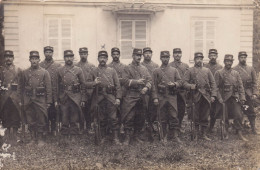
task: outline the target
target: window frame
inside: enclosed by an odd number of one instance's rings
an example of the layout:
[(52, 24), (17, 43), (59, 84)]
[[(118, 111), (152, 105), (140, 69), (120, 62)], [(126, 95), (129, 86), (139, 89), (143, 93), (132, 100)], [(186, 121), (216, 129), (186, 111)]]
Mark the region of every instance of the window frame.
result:
[[(69, 39), (62, 36), (62, 28), (61, 23), (62, 19), (65, 19), (70, 20), (70, 48), (71, 50), (74, 49), (74, 29), (73, 31), (74, 20), (73, 15), (64, 15), (60, 14), (62, 15), (46, 15), (44, 16), (45, 20), (45, 24), (44, 39), (44, 46), (48, 46), (50, 45), (49, 40), (53, 38), (50, 38), (49, 35), (49, 20), (56, 19), (58, 20), (58, 38), (57, 36), (58, 42), (58, 49), (55, 49), (54, 47), (54, 51), (53, 58), (55, 61), (62, 62), (64, 61), (63, 56), (64, 51), (62, 49), (62, 40), (65, 39)], [(53, 39), (55, 39), (54, 37)]]

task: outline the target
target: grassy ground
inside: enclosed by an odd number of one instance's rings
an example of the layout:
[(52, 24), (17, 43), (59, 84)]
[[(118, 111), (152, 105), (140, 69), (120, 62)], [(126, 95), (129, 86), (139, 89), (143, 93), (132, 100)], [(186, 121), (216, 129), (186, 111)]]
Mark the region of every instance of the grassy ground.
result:
[[(237, 139), (237, 137), (232, 131), (229, 140), (221, 141), (218, 129), (212, 134), (209, 136), (213, 139), (211, 142), (200, 140), (197, 142), (191, 142), (189, 134), (189, 125), (187, 121), (184, 125), (185, 133), (180, 136), (184, 144), (180, 145), (170, 141), (166, 146), (162, 145), (157, 139), (152, 143), (146, 141), (144, 144), (134, 143), (127, 147), (123, 146), (115, 146), (109, 142), (103, 146), (98, 147), (93, 144), (93, 136), (86, 135), (79, 137), (73, 142), (67, 145), (60, 145), (57, 139), (52, 137), (48, 138), (47, 145), (41, 148), (34, 146), (30, 146), (23, 144), (13, 147), (8, 150), (9, 154), (15, 152), (16, 156), (16, 159), (8, 158), (3, 159), (3, 169), (61, 169), (133, 169), (207, 169), (260, 169), (260, 136), (255, 136), (251, 134), (244, 134), (251, 141), (245, 142)], [(258, 115), (257, 120), (258, 129), (260, 129), (260, 118)]]

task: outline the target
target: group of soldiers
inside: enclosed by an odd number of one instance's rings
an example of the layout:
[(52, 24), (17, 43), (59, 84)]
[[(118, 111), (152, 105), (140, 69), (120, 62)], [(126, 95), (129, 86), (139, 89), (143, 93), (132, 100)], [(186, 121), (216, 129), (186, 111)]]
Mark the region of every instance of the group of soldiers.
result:
[[(98, 59), (99, 65), (96, 67), (88, 61), (88, 47), (79, 48), (80, 61), (74, 65), (74, 54), (72, 50), (64, 50), (64, 57), (65, 65), (63, 66), (53, 60), (53, 47), (47, 45), (44, 49), (45, 60), (40, 62), (39, 51), (31, 51), (29, 58), (31, 65), (28, 69), (22, 70), (13, 64), (14, 58), (13, 51), (8, 50), (4, 51), (5, 63), (0, 69), (0, 91), (1, 95), (0, 106), (2, 126), (7, 129), (9, 140), (13, 142), (17, 141), (17, 132), (21, 125), (27, 124), (31, 137), (29, 144), (37, 144), (41, 146), (46, 145), (44, 137), (47, 131), (56, 136), (58, 132), (64, 141), (86, 132), (95, 134), (95, 138), (99, 144), (105, 143), (108, 135), (113, 134), (113, 142), (117, 145), (129, 145), (130, 141), (144, 142), (142, 135), (144, 131), (148, 131), (148, 138), (153, 138), (153, 134), (159, 132), (160, 139), (164, 144), (170, 139), (181, 144), (179, 136), (183, 130), (182, 123), (186, 112), (193, 123), (193, 139), (200, 137), (205, 140), (210, 141), (207, 133), (212, 132), (217, 118), (224, 118), (225, 129), (224, 138), (228, 138), (228, 129), (231, 118), (238, 136), (241, 140), (248, 141), (242, 134), (242, 125), (243, 113), (248, 116), (253, 134), (257, 134), (255, 126), (256, 114), (254, 110), (254, 102), (258, 94), (256, 74), (255, 70), (246, 64), (247, 52), (241, 51), (238, 55), (239, 64), (232, 68), (233, 60), (233, 55), (227, 54), (224, 58), (224, 68), (216, 62), (218, 55), (217, 49), (209, 49), (209, 63), (203, 64), (204, 55), (200, 52), (194, 53), (194, 67), (190, 67), (181, 61), (182, 53), (180, 48), (173, 49), (173, 62), (169, 63), (170, 57), (170, 51), (160, 51), (161, 67), (152, 61), (153, 50), (149, 47), (142, 49), (134, 48), (132, 55), (133, 60), (129, 65), (125, 65), (120, 62), (120, 50), (116, 47), (111, 49), (112, 62), (107, 65), (108, 53), (104, 50), (98, 51)], [(124, 133), (122, 144), (118, 132)]]

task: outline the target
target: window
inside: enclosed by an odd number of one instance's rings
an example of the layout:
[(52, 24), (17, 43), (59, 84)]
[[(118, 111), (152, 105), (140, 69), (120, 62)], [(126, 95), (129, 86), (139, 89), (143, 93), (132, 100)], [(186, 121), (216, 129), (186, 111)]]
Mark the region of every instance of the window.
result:
[(70, 17), (65, 17), (62, 16), (58, 17), (47, 17), (46, 22), (47, 20), (47, 24), (46, 34), (47, 32), (46, 39), (46, 45), (50, 45), (50, 46), (54, 47), (54, 56), (53, 56), (55, 60), (63, 60), (63, 54), (64, 50), (72, 49), (72, 18)]
[(215, 41), (216, 29), (216, 19), (200, 18), (201, 19), (196, 18), (198, 19), (194, 19), (192, 25), (192, 43), (191, 43), (193, 47), (191, 51), (191, 59), (193, 59), (193, 56), (194, 52), (203, 52), (204, 55), (206, 55), (211, 48), (215, 48), (215, 44), (216, 40)]
[(147, 20), (121, 20), (119, 21), (120, 25), (119, 27), (120, 31), (119, 37), (120, 37), (119, 41), (121, 50), (121, 53), (122, 59), (130, 59), (132, 55), (132, 49), (135, 48), (143, 48), (147, 46)]

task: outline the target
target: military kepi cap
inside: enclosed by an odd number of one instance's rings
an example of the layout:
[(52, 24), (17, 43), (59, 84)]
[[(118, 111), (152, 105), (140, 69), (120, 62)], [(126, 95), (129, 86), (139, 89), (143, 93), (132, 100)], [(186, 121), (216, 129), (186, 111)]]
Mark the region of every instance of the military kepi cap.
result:
[(64, 53), (64, 57), (67, 56), (74, 56), (73, 51), (71, 50), (65, 50)]
[(9, 50), (5, 50), (4, 52), (4, 56), (14, 56), (13, 51)]
[(215, 49), (209, 49), (209, 54), (214, 53), (214, 54), (218, 54), (217, 50)]
[(152, 52), (151, 48), (150, 47), (147, 47), (143, 48), (143, 53), (144, 53), (148, 51)]
[(168, 51), (161, 51), (160, 56), (161, 57), (169, 57), (170, 56), (170, 52)]
[(142, 55), (142, 49), (134, 48), (133, 50), (133, 54), (140, 55)]
[(87, 52), (88, 54), (88, 48), (86, 47), (83, 47), (79, 48), (79, 53), (82, 53)]
[(120, 53), (120, 52), (119, 48), (115, 47), (114, 46), (111, 50), (111, 53), (116, 52)]
[(238, 55), (239, 56), (247, 56), (247, 53), (244, 51), (240, 51)]
[(44, 52), (47, 51), (52, 51), (53, 53), (53, 50), (54, 52), (53, 47), (49, 46), (45, 46), (47, 47), (44, 47)]
[(182, 52), (180, 48), (174, 48), (173, 51), (173, 53), (181, 53)]
[(98, 57), (103, 56), (109, 57), (108, 56), (108, 55), (107, 51), (103, 50), (102, 50), (98, 52)]
[(231, 54), (227, 54), (224, 56), (224, 60), (228, 60), (233, 61), (234, 59), (233, 60), (233, 55)]
[(204, 58), (203, 53), (201, 52), (195, 52), (194, 54), (194, 58), (200, 57)]
[(38, 57), (39, 59), (39, 52), (37, 51), (30, 51), (30, 58), (33, 57)]

